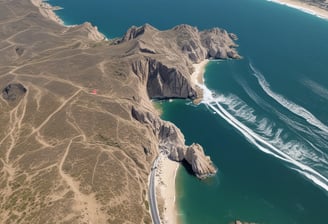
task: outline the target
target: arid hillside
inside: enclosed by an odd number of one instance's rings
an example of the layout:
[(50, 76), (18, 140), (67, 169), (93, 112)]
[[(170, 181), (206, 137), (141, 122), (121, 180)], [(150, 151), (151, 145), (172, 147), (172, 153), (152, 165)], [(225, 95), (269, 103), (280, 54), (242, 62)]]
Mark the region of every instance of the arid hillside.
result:
[(72, 27), (65, 27), (45, 17), (40, 13), (39, 9), (28, 0), (0, 0), (0, 182), (0, 223), (41, 223), (151, 223), (148, 206), (147, 183), (151, 165), (162, 146), (172, 154), (172, 159), (181, 160), (186, 149), (183, 136), (173, 124), (162, 121), (151, 103), (150, 98), (197, 98), (199, 91), (191, 82), (192, 64), (210, 57), (219, 58), (239, 58), (230, 34), (220, 28), (201, 32), (194, 28), (186, 25), (178, 26), (169, 31), (159, 31), (149, 25), (141, 27), (132, 27), (121, 40), (105, 40), (90, 23)]

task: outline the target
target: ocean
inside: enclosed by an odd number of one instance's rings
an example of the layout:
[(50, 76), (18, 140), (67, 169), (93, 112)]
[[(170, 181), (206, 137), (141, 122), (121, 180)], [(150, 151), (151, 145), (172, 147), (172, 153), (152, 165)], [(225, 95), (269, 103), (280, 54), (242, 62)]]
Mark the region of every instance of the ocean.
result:
[(178, 24), (185, 23), (204, 29), (218, 26), (238, 35), (239, 52), (243, 56), (243, 60), (211, 61), (206, 68), (204, 89), (205, 95), (203, 102), (197, 106), (186, 100), (176, 100), (161, 103), (163, 110), (163, 119), (172, 121), (182, 130), (188, 144), (195, 142), (202, 144), (206, 152), (218, 167), (218, 175), (203, 182), (189, 174), (185, 168), (180, 168), (177, 177), (177, 202), (179, 218), (183, 224), (227, 224), (237, 220), (267, 224), (307, 224), (327, 222), (328, 216), (328, 71), (327, 63), (328, 55), (328, 21), (285, 6), (262, 0), (188, 0), (165, 1), (161, 0), (115, 1), (96, 0), (92, 1), (70, 0), (51, 0), (50, 4), (64, 7), (56, 13), (69, 25), (90, 21), (109, 38), (122, 36), (131, 25), (141, 25), (147, 22), (160, 29), (168, 29)]

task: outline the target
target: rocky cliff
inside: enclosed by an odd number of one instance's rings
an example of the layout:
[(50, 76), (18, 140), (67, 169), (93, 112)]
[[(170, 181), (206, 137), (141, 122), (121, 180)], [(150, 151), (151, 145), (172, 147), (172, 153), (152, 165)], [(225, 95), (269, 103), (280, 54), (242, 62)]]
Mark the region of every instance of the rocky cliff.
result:
[(147, 198), (147, 182), (152, 163), (161, 149), (172, 159), (178, 161), (185, 160), (190, 163), (197, 176), (202, 178), (215, 172), (215, 168), (197, 143), (186, 147), (183, 135), (177, 127), (170, 122), (162, 121), (151, 103), (150, 98), (194, 98), (198, 96), (199, 91), (190, 80), (193, 69), (192, 64), (207, 58), (238, 58), (232, 34), (220, 29), (201, 31), (187, 25), (182, 25), (166, 31), (160, 31), (149, 25), (133, 27), (119, 40), (105, 40), (97, 30), (88, 23), (68, 28), (53, 21), (59, 21), (49, 7), (45, 7), (40, 0), (33, 0), (34, 5), (28, 0), (12, 1), (0, 1), (0, 95), (0, 221), (6, 223), (151, 223)]
[(155, 99), (176, 98), (185, 98), (194, 99), (198, 97), (200, 91), (191, 82), (191, 75), (193, 71), (192, 64), (200, 62), (206, 59), (239, 59), (240, 57), (236, 50), (237, 45), (233, 41), (232, 37), (237, 37), (233, 34), (229, 34), (226, 30), (215, 28), (209, 30), (201, 31), (194, 27), (185, 24), (177, 26), (170, 30), (164, 31), (160, 31), (148, 24), (140, 27), (131, 27), (117, 44), (123, 44), (132, 46), (126, 54), (130, 56), (135, 55), (143, 56), (135, 59), (132, 63), (132, 70), (140, 79), (147, 83), (147, 90), (149, 98)]
[(159, 150), (167, 154), (170, 159), (175, 161), (180, 162), (184, 160), (188, 162), (191, 166), (193, 171), (198, 178), (202, 179), (215, 174), (217, 170), (208, 156), (206, 156), (202, 148), (199, 144), (193, 144), (190, 146), (185, 146), (185, 140), (183, 135), (178, 128), (175, 127), (172, 123), (162, 120), (148, 112), (142, 111), (133, 107), (131, 112), (133, 117), (138, 121), (144, 124), (150, 125), (154, 135), (158, 140), (159, 145)]
[[(196, 28), (188, 25), (179, 25), (170, 30), (164, 31), (160, 31), (148, 24), (140, 27), (132, 27), (126, 33), (116, 44), (134, 46), (128, 52), (128, 56), (131, 57), (131, 62), (132, 71), (147, 88), (148, 97), (152, 99), (181, 98), (196, 99), (200, 93), (196, 86), (191, 82), (192, 64), (197, 63), (209, 58), (216, 58), (224, 59), (231, 58), (236, 59), (240, 58), (236, 50), (236, 45), (231, 37), (237, 37), (222, 29), (216, 28), (210, 30), (200, 31)], [(202, 178), (216, 173), (216, 169), (208, 156), (206, 157), (202, 148), (199, 144), (193, 144), (190, 146), (185, 146), (185, 141), (183, 136), (180, 131), (175, 126), (168, 122), (161, 121), (158, 117), (153, 117), (152, 115), (134, 107), (131, 112), (134, 118), (142, 123), (151, 125), (155, 135), (159, 142), (160, 149), (166, 152), (172, 160), (179, 161), (186, 160), (191, 166), (197, 177)]]

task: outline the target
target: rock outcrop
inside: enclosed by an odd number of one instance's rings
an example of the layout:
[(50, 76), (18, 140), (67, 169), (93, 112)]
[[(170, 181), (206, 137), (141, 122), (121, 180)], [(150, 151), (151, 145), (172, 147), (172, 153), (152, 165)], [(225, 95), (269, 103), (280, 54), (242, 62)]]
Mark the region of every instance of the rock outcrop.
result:
[(195, 143), (188, 147), (187, 147), (185, 155), (185, 160), (192, 166), (192, 170), (194, 171), (196, 176), (199, 178), (204, 178), (216, 173), (217, 169), (214, 166), (209, 156), (206, 156), (201, 145)]
[(232, 34), (229, 34), (226, 30), (217, 28), (212, 28), (214, 29), (202, 31), (200, 34), (201, 42), (203, 47), (204, 46), (206, 50), (207, 48), (207, 57), (211, 58), (222, 59), (230, 58), (239, 59), (240, 57), (238, 53), (236, 52), (235, 47), (238, 47), (237, 46), (233, 41), (232, 37), (236, 39), (236, 36)]
[(207, 156), (205, 154), (202, 147), (198, 144), (193, 143), (191, 146), (185, 146), (185, 140), (183, 135), (179, 129), (173, 124), (169, 122), (160, 119), (148, 112), (142, 111), (133, 107), (131, 112), (134, 119), (144, 124), (150, 125), (153, 132), (159, 143), (158, 147), (163, 153), (167, 154), (170, 159), (175, 161), (180, 162), (184, 160), (188, 162), (192, 168), (193, 171), (196, 176), (201, 179), (214, 175), (217, 171), (210, 158)]
[[(196, 99), (200, 94), (200, 90), (191, 81), (191, 75), (193, 72), (192, 65), (209, 58), (218, 59), (238, 59), (240, 57), (235, 48), (238, 46), (232, 41), (238, 37), (234, 34), (228, 33), (226, 30), (215, 28), (209, 30), (201, 31), (194, 27), (185, 24), (177, 26), (170, 30), (164, 31), (160, 31), (148, 24), (140, 27), (131, 27), (121, 39), (115, 44), (131, 46), (127, 53), (131, 60), (132, 71), (146, 87), (149, 98), (153, 99), (182, 98)], [(185, 146), (185, 141), (181, 132), (173, 124), (163, 121), (149, 113), (132, 107), (132, 116), (141, 123), (150, 125), (154, 131), (154, 134), (158, 140), (160, 150), (168, 154), (169, 158), (175, 161), (181, 161), (185, 160), (191, 165), (192, 169), (197, 177), (202, 178), (215, 174), (217, 171), (209, 157), (206, 156), (202, 148), (199, 144), (193, 144), (190, 146)], [(132, 56), (140, 55), (136, 58)]]
[[(127, 57), (130, 57), (131, 66), (131, 70), (146, 87), (149, 98), (154, 99), (181, 98), (188, 99), (196, 99), (200, 94), (200, 89), (191, 82), (191, 75), (193, 71), (192, 65), (209, 58), (218, 59), (238, 59), (240, 57), (235, 48), (237, 47), (233, 40), (238, 38), (235, 34), (231, 34), (222, 29), (216, 28), (204, 31), (200, 31), (196, 28), (188, 25), (179, 25), (170, 30), (164, 31), (160, 31), (148, 24), (140, 27), (131, 27), (121, 39), (114, 43), (119, 46), (128, 46)], [(190, 164), (195, 174), (199, 178), (203, 178), (215, 174), (217, 170), (213, 164), (210, 158), (205, 155), (202, 147), (198, 144), (193, 144), (190, 146), (185, 146), (185, 141), (183, 136), (179, 129), (175, 127), (172, 123), (164, 121), (148, 112), (136, 107), (132, 107), (132, 117), (141, 123), (150, 125), (154, 135), (158, 139), (159, 149), (168, 155), (170, 159), (179, 162), (185, 160)]]
[(238, 59), (240, 57), (235, 48), (237, 47), (232, 38), (238, 38), (233, 34), (229, 34), (226, 30), (215, 28), (210, 30), (200, 31), (196, 28), (185, 24), (177, 26), (170, 30), (160, 31), (148, 24), (140, 27), (131, 27), (126, 33), (116, 44), (123, 45), (128, 45), (131, 49), (126, 53), (130, 56), (139, 55), (132, 63), (132, 70), (139, 78), (147, 83), (147, 90), (149, 98), (154, 99), (183, 98), (196, 99), (200, 94), (199, 89), (191, 83), (191, 75), (193, 72), (193, 64), (198, 63), (206, 59), (229, 59), (227, 58)]
[(196, 89), (192, 87), (192, 86), (186, 75), (183, 74), (183, 70), (181, 70), (175, 67), (170, 67), (166, 64), (160, 61), (154, 60), (149, 60), (149, 64), (148, 77), (147, 88), (149, 97), (153, 99), (174, 98), (187, 98), (194, 99), (198, 96)]
[(11, 83), (13, 84), (8, 84), (2, 91), (2, 96), (5, 100), (10, 101), (14, 101), (18, 100), (22, 97), (24, 96), (27, 91), (27, 90), (22, 84), (18, 83)]

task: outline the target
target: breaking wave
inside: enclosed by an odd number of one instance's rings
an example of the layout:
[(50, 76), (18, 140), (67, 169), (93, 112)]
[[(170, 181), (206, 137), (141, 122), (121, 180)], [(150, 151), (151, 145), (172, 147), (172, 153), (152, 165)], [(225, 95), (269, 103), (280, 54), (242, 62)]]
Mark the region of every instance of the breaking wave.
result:
[(250, 67), (254, 73), (253, 74), (257, 79), (259, 84), (265, 93), (267, 94), (278, 103), (288, 110), (296, 115), (301, 117), (307, 121), (310, 124), (314, 126), (322, 131), (326, 134), (328, 133), (328, 127), (324, 124), (318, 119), (310, 112), (306, 109), (299, 105), (287, 99), (283, 96), (271, 90), (270, 85), (266, 80), (262, 74), (251, 64), (250, 63)]
[[(328, 191), (328, 178), (317, 170), (313, 164), (321, 164), (320, 168), (327, 169), (328, 165), (328, 159), (322, 151), (307, 138), (303, 139), (302, 135), (300, 135), (300, 140), (291, 138), (288, 132), (272, 121), (265, 117), (257, 115), (255, 110), (237, 96), (232, 94), (225, 95), (211, 92), (205, 85), (200, 85), (204, 92), (203, 104), (216, 115), (221, 117), (241, 133), (249, 142), (262, 151), (275, 157), (287, 163), (293, 169), (297, 171), (305, 177), (311, 180), (315, 184)], [(270, 86), (261, 74), (257, 72), (256, 76), (263, 90), (274, 99), (294, 113), (301, 114), (309, 123), (322, 130), (328, 129), (326, 126), (319, 121), (307, 110), (289, 101), (282, 96), (275, 93), (269, 88)], [(291, 125), (297, 127), (302, 131), (307, 131), (309, 136), (312, 130), (307, 130), (305, 126), (291, 120), (287, 116), (283, 115), (283, 119)], [(267, 103), (249, 91), (248, 91), (258, 102)], [(322, 143), (327, 147), (328, 145), (326, 141), (322, 140)], [(252, 65), (253, 71), (256, 71)]]

